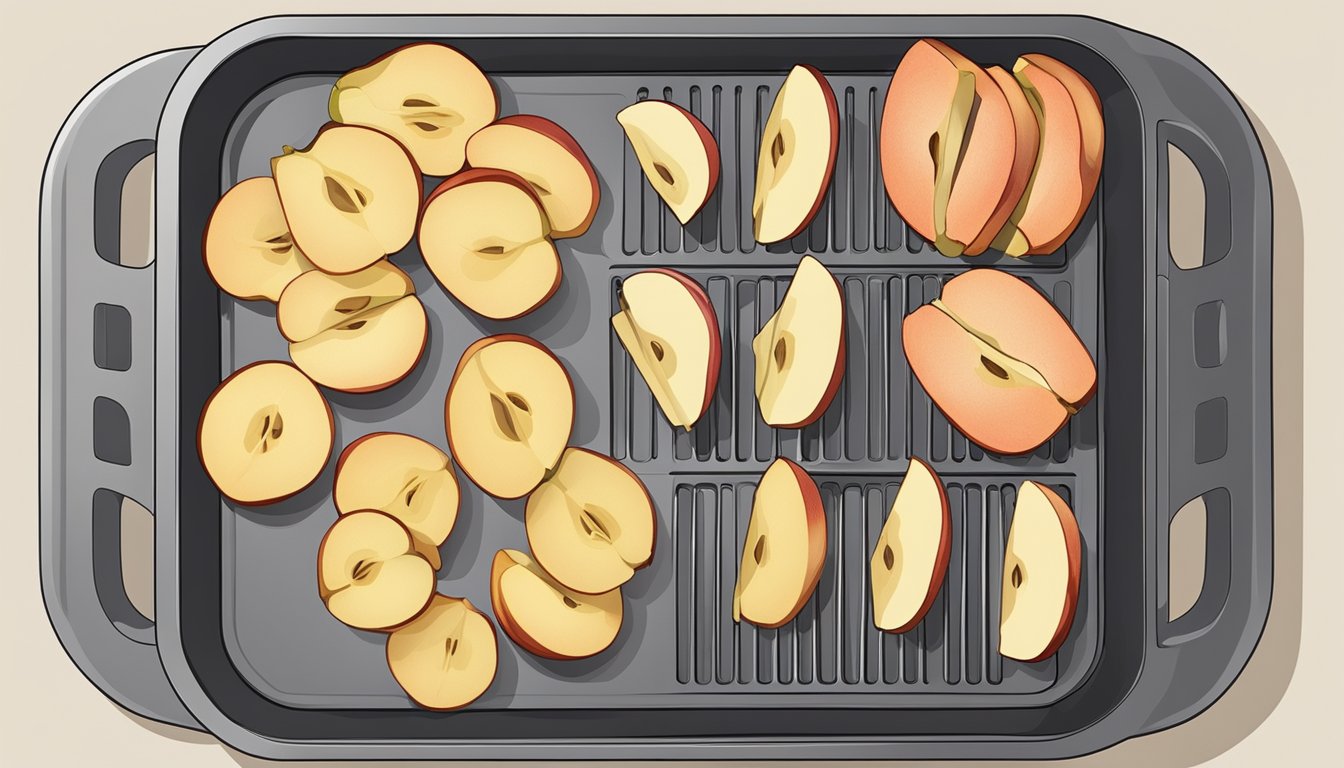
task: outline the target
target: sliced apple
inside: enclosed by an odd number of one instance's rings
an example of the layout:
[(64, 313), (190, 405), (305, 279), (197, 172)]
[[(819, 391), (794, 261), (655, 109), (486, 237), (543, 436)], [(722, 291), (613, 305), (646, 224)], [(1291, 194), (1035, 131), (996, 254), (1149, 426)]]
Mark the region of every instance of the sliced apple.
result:
[(846, 340), (844, 308), (840, 285), (827, 268), (812, 256), (803, 256), (780, 306), (753, 340), (752, 347), (755, 360), (755, 391), (763, 420), (769, 425), (784, 428), (798, 428), (813, 422), (822, 415), (839, 389), (844, 370)]
[(281, 295), (276, 312), (277, 324), (282, 335), (291, 342), (307, 340), (370, 311), (414, 293), (414, 285), (407, 274), (384, 259), (360, 271), (342, 275), (331, 275), (314, 269), (294, 280)]
[(416, 296), (407, 296), (361, 313), (311, 338), (290, 345), (290, 357), (298, 367), (319, 384), (342, 391), (360, 393), (384, 389), (400, 381), (412, 371), (422, 356), (427, 340), (427, 320), (424, 307)]
[(198, 451), (205, 470), (222, 494), (236, 502), (251, 505), (271, 503), (286, 498), (306, 488), (320, 474), (331, 452), (335, 427), (331, 410), (313, 383), (294, 366), (281, 362), (268, 361), (252, 364), (234, 373), (211, 394), (202, 412), (198, 433)]
[(493, 560), (491, 574), (491, 601), (501, 627), (512, 640), (530, 653), (550, 659), (577, 659), (593, 656), (609, 647), (618, 633), (623, 619), (622, 597), (619, 588), (599, 595), (588, 595), (568, 589), (557, 581), (525, 554), (516, 550), (499, 550)]
[(943, 582), (950, 555), (952, 532), (948, 500), (944, 486), (938, 475), (922, 460), (911, 456), (909, 468), (895, 498), (870, 560), (874, 622), (878, 629), (897, 633), (909, 631), (919, 624), (932, 605)]
[(349, 444), (338, 459), (332, 500), (340, 514), (372, 509), (394, 517), (406, 527), (415, 541), (416, 550), (424, 556), (436, 571), (441, 567), (439, 548), (451, 533), (458, 515), (460, 496), (457, 480), (448, 456), (432, 444), (407, 434), (381, 432), (363, 436)]
[(467, 161), (474, 168), (492, 168), (511, 172), (526, 180), (540, 203), (550, 223), (552, 238), (577, 237), (588, 229), (597, 211), (600, 199), (600, 186), (590, 161), (578, 143), (564, 128), (545, 118), (534, 115), (515, 115), (502, 118), (472, 135), (466, 146)]
[(1032, 101), (1028, 99), (1016, 79), (1002, 67), (992, 66), (985, 70), (1002, 90), (1010, 111), (1016, 139), (1012, 166), (997, 207), (989, 217), (980, 234), (965, 250), (965, 255), (972, 256), (981, 254), (996, 241), (1000, 233), (1027, 198), (1026, 193), (1036, 166), (1041, 137), (1041, 116)]
[(494, 680), (498, 661), (497, 641), (491, 621), (467, 600), (435, 594), (426, 609), (411, 622), (391, 633), (387, 642), (387, 661), (394, 678), (415, 703), (427, 709), (445, 711), (464, 707), (481, 696)]
[(636, 273), (622, 280), (619, 297), (621, 309), (612, 318), (612, 326), (669, 421), (689, 431), (708, 409), (716, 389), (721, 361), (721, 344), (716, 314), (706, 292), (696, 281), (677, 271), (659, 268)]
[(367, 126), (390, 134), (406, 147), (425, 174), (447, 177), (463, 168), (467, 139), (498, 116), (498, 97), (489, 79), (471, 59), (452, 47), (435, 43), (419, 43), (401, 47), (339, 78), (331, 93), (328, 106), (331, 119), (341, 123)]
[(629, 106), (619, 112), (616, 117), (632, 147), (643, 172), (653, 188), (684, 226), (700, 211), (711, 196), (718, 183), (720, 172), (719, 148), (710, 130), (690, 112), (667, 101), (648, 99)]
[(283, 154), (271, 160), (272, 173), (294, 242), (317, 268), (335, 275), (357, 271), (404, 247), (414, 233), (422, 192), (420, 173), (401, 145), (383, 133), (364, 127), (327, 124), (306, 150), (285, 147)]
[(1068, 636), (1075, 615), (1080, 581), (1082, 550), (1080, 533), (1073, 512), (1057, 493), (1047, 486), (1024, 480), (1019, 489), (1005, 552), (1002, 591), (999, 653), (1005, 657), (1028, 662), (1040, 661), (1054, 654)]
[(495, 319), (512, 319), (527, 314), (548, 300), (560, 284), (562, 273), (560, 260), (551, 239), (548, 219), (530, 184), (516, 174), (496, 169), (471, 169), (444, 181), (427, 199), (419, 232), (419, 244), (426, 263), (441, 285), (460, 302), (478, 314)]
[(532, 491), (559, 462), (574, 421), (574, 394), (571, 381), (561, 362), (539, 342), (522, 335), (506, 334), (480, 339), (465, 350), (451, 380), (445, 404), (446, 429), (452, 454), (463, 471), (483, 490), (499, 498), (518, 498)]
[(787, 459), (780, 457), (773, 462), (761, 479), (755, 494), (733, 600), (733, 621), (744, 620), (766, 628), (780, 627), (792, 620), (812, 596), (824, 565), (827, 543), (825, 512), (819, 491), (815, 483), (803, 469)]
[(652, 500), (640, 479), (620, 462), (585, 449), (566, 447), (553, 473), (528, 498), (525, 515), (526, 534), (535, 559), (551, 576), (571, 590), (592, 595), (603, 594), (620, 586), (651, 561), (654, 547), (655, 517)]
[(385, 630), (403, 624), (419, 614), (429, 602), (435, 587), (434, 569), (416, 550), (410, 532), (396, 519), (380, 512), (367, 510), (338, 517), (323, 538), (318, 554), (318, 577), (319, 595), (333, 616), (351, 627), (370, 630)]
[(794, 237), (806, 228), (822, 205), (833, 174), (839, 135), (838, 111), (834, 94), (825, 77), (810, 65), (797, 65), (790, 71), (777, 95), (762, 134), (752, 209), (755, 240), (762, 243), (773, 243)]
[(248, 300), (262, 299), (276, 301), (287, 284), (313, 266), (295, 245), (288, 229), (273, 180), (268, 177), (255, 177), (243, 180), (228, 190), (216, 205), (207, 223), (203, 249), (205, 265), (212, 278), (221, 289), (238, 298)]

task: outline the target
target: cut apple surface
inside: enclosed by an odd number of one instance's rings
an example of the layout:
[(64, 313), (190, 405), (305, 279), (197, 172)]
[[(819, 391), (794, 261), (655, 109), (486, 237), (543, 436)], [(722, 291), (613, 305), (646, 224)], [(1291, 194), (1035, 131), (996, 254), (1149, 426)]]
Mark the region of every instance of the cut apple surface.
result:
[(765, 628), (779, 627), (792, 620), (812, 596), (824, 565), (827, 543), (825, 512), (819, 491), (814, 481), (801, 467), (782, 457), (776, 459), (766, 471), (757, 487), (743, 550), (733, 603), (733, 621), (744, 620)]
[(874, 623), (879, 629), (898, 633), (908, 631), (918, 625), (932, 605), (945, 577), (951, 546), (951, 520), (945, 487), (936, 473), (920, 459), (912, 457), (909, 467), (880, 534), (870, 561)]
[(364, 510), (377, 510), (395, 518), (407, 528), (415, 542), (416, 550), (424, 556), (436, 571), (442, 566), (438, 548), (449, 536), (457, 519), (460, 497), (459, 487), (449, 457), (435, 446), (423, 440), (406, 434), (385, 432), (366, 435), (350, 443), (338, 458), (332, 501), (342, 515)]
[(755, 240), (762, 243), (773, 243), (794, 237), (805, 229), (822, 205), (833, 174), (839, 135), (838, 113), (835, 96), (824, 75), (810, 65), (797, 65), (790, 71), (776, 97), (761, 137), (752, 209)]
[(472, 135), (466, 146), (467, 161), (474, 168), (490, 168), (508, 171), (526, 180), (540, 203), (549, 221), (552, 238), (576, 237), (587, 230), (595, 215), (600, 201), (600, 187), (590, 161), (578, 143), (564, 128), (545, 118), (534, 115), (515, 115), (502, 118)]
[(590, 657), (608, 648), (618, 634), (623, 618), (622, 596), (619, 588), (595, 596), (567, 589), (524, 553), (514, 550), (500, 550), (492, 561), (490, 598), (501, 627), (512, 640), (530, 653), (550, 659), (576, 659)]
[(1082, 548), (1079, 530), (1072, 511), (1059, 495), (1047, 486), (1026, 480), (1019, 489), (1005, 552), (1002, 591), (999, 653), (1006, 657), (1028, 662), (1040, 661), (1054, 654), (1068, 636), (1076, 610), (1081, 570)]
[(417, 615), (429, 602), (435, 587), (434, 568), (417, 552), (410, 532), (395, 518), (377, 511), (366, 510), (338, 517), (323, 538), (318, 554), (318, 577), (319, 595), (333, 616), (351, 627), (370, 630), (384, 630), (403, 624)]
[(463, 707), (480, 697), (494, 680), (498, 662), (498, 650), (494, 629), (488, 618), (467, 600), (435, 594), (426, 609), (412, 621), (392, 632), (387, 641), (386, 655), (389, 668), (398, 683), (415, 703), (427, 709), (445, 711)]
[(721, 346), (717, 317), (707, 294), (697, 282), (682, 273), (667, 269), (652, 269), (629, 276), (622, 281), (619, 296), (621, 309), (612, 318), (612, 326), (670, 423), (688, 430), (707, 411), (716, 389), (721, 361)]
[(414, 285), (407, 274), (384, 259), (360, 271), (342, 275), (332, 275), (315, 270), (296, 278), (280, 296), (276, 313), (277, 324), (282, 335), (291, 342), (304, 341), (345, 323), (365, 313), (414, 293)]
[(450, 383), (445, 406), (446, 429), (452, 454), (463, 471), (483, 490), (499, 498), (518, 498), (532, 491), (557, 464), (571, 433), (574, 416), (574, 394), (571, 381), (561, 362), (540, 343), (526, 336), (506, 334), (480, 339), (465, 350)]
[(648, 99), (622, 109), (616, 117), (632, 147), (643, 172), (653, 188), (684, 226), (703, 208), (717, 186), (720, 172), (719, 148), (710, 130), (695, 116), (681, 107), (666, 101)]
[(339, 274), (357, 271), (406, 246), (414, 232), (422, 193), (420, 173), (402, 146), (382, 132), (362, 127), (330, 124), (322, 129), (309, 147), (301, 151), (288, 147), (271, 161), (272, 172), (290, 231), (296, 244), (316, 267), (330, 273)]
[(827, 268), (811, 256), (805, 256), (800, 262), (780, 306), (752, 341), (755, 364), (755, 391), (763, 420), (772, 426), (784, 428), (803, 427), (822, 415), (838, 390), (843, 376), (845, 356), (845, 315), (840, 285)]
[(495, 319), (512, 319), (531, 312), (548, 300), (559, 286), (562, 275), (561, 264), (551, 237), (547, 215), (528, 182), (515, 174), (497, 169), (471, 169), (444, 181), (427, 199), (419, 232), (419, 243), (424, 259), (440, 284), (460, 302), (478, 314)]
[(655, 532), (654, 506), (646, 488), (635, 474), (616, 460), (581, 448), (566, 448), (554, 472), (528, 498), (525, 515), (526, 532), (534, 557), (551, 576), (571, 590), (592, 595), (605, 593), (623, 584), (652, 560)]
[(337, 122), (371, 127), (391, 135), (407, 148), (424, 173), (434, 176), (446, 176), (458, 172), (464, 164), (467, 140), (476, 132), (497, 118), (499, 100), (491, 82), (474, 62), (455, 48), (435, 43), (419, 43), (401, 47), (339, 78), (331, 93), (328, 107), (331, 118)]
[(308, 339), (290, 344), (290, 357), (298, 367), (319, 384), (342, 391), (359, 393), (384, 389), (400, 381), (411, 372), (422, 356), (427, 340), (427, 317), (423, 306), (416, 296), (408, 296), (360, 314)]
[(203, 408), (198, 433), (198, 452), (208, 475), (223, 495), (239, 503), (253, 505), (279, 501), (307, 487), (319, 475), (331, 453), (335, 426), (330, 408), (312, 382), (294, 366), (281, 362), (260, 362), (240, 369), (218, 386)]
[(205, 265), (213, 280), (226, 293), (245, 300), (264, 299), (276, 302), (288, 282), (314, 267), (295, 245), (283, 213), (274, 181), (268, 177), (256, 177), (243, 180), (228, 190), (216, 205), (207, 224), (203, 249)]

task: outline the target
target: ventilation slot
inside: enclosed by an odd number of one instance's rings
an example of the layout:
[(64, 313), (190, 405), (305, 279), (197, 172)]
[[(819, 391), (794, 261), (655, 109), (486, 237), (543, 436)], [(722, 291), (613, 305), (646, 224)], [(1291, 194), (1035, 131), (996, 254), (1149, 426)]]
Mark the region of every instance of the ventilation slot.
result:
[(94, 362), (98, 367), (106, 370), (125, 371), (129, 369), (131, 364), (131, 315), (124, 306), (100, 303), (94, 306), (93, 322)]
[(100, 489), (94, 492), (92, 504), (94, 544), (93, 561), (95, 591), (102, 606), (112, 624), (127, 637), (138, 642), (153, 643), (154, 611), (153, 569), (154, 525), (152, 513), (136, 501), (107, 489)]

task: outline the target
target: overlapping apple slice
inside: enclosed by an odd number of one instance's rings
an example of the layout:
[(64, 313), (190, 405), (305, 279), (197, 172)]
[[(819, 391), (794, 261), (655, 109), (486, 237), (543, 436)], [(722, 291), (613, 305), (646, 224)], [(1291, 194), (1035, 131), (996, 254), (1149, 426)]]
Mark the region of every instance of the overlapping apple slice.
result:
[(512, 172), (527, 181), (549, 220), (552, 238), (577, 237), (588, 229), (596, 213), (600, 199), (600, 186), (589, 159), (575, 139), (561, 126), (546, 118), (534, 115), (513, 115), (502, 118), (472, 135), (466, 146), (467, 162), (474, 168), (491, 168)]
[(643, 172), (653, 188), (683, 225), (687, 224), (701, 209), (711, 196), (719, 180), (720, 168), (719, 148), (710, 130), (690, 112), (667, 101), (648, 99), (629, 106), (619, 112), (616, 117), (632, 147)]
[(392, 632), (387, 641), (386, 655), (389, 668), (397, 682), (416, 704), (437, 711), (460, 709), (480, 697), (489, 687), (495, 678), (498, 662), (498, 649), (494, 629), (488, 618), (465, 599), (435, 594), (426, 609), (412, 621)]
[(243, 180), (228, 190), (216, 205), (207, 224), (203, 250), (205, 265), (212, 278), (221, 289), (238, 298), (247, 300), (262, 299), (277, 301), (285, 285), (314, 267), (296, 246), (289, 231), (273, 180), (268, 177), (256, 177)]
[(623, 279), (619, 293), (620, 309), (612, 318), (612, 326), (669, 421), (689, 431), (710, 406), (717, 384), (721, 360), (721, 344), (716, 314), (707, 294), (697, 282), (680, 272), (658, 268), (637, 273)]
[(820, 417), (838, 391), (843, 376), (846, 349), (844, 308), (840, 285), (828, 269), (812, 256), (804, 256), (779, 307), (752, 341), (755, 364), (755, 389), (762, 418), (768, 425), (785, 428), (803, 427)]
[(491, 599), (496, 617), (505, 633), (517, 644), (529, 652), (549, 659), (576, 659), (590, 657), (608, 648), (618, 634), (623, 618), (622, 596), (619, 587), (598, 595), (583, 594), (567, 588), (556, 580), (527, 555), (516, 550), (500, 550), (494, 557), (491, 572)]
[(333, 616), (351, 627), (372, 630), (385, 630), (403, 624), (417, 615), (429, 602), (435, 587), (434, 568), (417, 552), (410, 532), (395, 518), (377, 511), (367, 510), (339, 516), (324, 536), (318, 551), (318, 579), (319, 595)]
[(1080, 581), (1082, 550), (1080, 533), (1072, 510), (1053, 489), (1032, 481), (1024, 481), (1019, 488), (1005, 552), (1002, 588), (999, 653), (1005, 657), (1028, 662), (1040, 661), (1055, 653), (1067, 637), (1075, 615)]
[(765, 628), (779, 627), (792, 620), (812, 596), (820, 577), (826, 554), (827, 540), (825, 513), (819, 490), (810, 476), (801, 467), (780, 456), (771, 465), (758, 483), (743, 549), (733, 603), (733, 621), (745, 620)]
[(878, 539), (870, 563), (874, 622), (878, 629), (898, 633), (908, 631), (918, 625), (932, 605), (945, 576), (950, 554), (952, 532), (948, 501), (944, 486), (938, 475), (920, 459), (911, 457), (910, 464)]
[(806, 228), (822, 205), (833, 174), (839, 135), (838, 111), (835, 96), (824, 75), (809, 65), (796, 65), (789, 73), (779, 90), (762, 133), (752, 209), (755, 240), (762, 243), (773, 243), (794, 237)]

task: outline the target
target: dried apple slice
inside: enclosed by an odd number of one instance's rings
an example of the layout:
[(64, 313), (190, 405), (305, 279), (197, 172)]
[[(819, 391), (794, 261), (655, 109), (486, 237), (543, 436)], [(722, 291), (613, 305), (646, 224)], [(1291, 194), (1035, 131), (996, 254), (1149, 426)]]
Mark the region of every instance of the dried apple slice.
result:
[(643, 172), (653, 188), (684, 226), (704, 207), (717, 185), (720, 172), (719, 148), (710, 130), (693, 114), (670, 102), (648, 99), (624, 108), (616, 117), (632, 147)]

